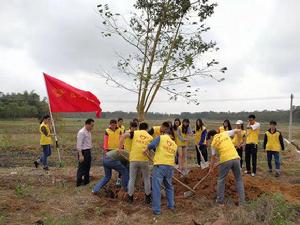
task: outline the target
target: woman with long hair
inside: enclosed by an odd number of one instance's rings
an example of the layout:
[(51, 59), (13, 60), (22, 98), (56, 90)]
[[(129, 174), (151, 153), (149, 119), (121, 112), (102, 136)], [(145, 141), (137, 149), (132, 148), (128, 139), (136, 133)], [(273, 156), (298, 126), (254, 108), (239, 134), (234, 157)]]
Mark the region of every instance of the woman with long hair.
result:
[(199, 166), (201, 162), (201, 159), (199, 151), (201, 151), (201, 153), (206, 163), (208, 159), (207, 149), (207, 145), (206, 140), (207, 130), (202, 120), (201, 119), (197, 119), (196, 121), (196, 125), (194, 133), (195, 134), (194, 139), (195, 146), (196, 150), (197, 162)]
[(227, 119), (225, 119), (223, 123), (223, 125), (218, 128), (218, 133), (223, 133), (221, 132), (232, 130), (231, 124), (229, 120)]
[(179, 170), (183, 173), (181, 174), (186, 175), (187, 171), (186, 165), (187, 157), (187, 153), (188, 141), (190, 140), (189, 136), (193, 135), (192, 134), (190, 126), (190, 122), (189, 119), (183, 119), (182, 123), (177, 129), (177, 141), (176, 141), (178, 148), (178, 158)]
[[(181, 124), (181, 120), (179, 118), (175, 118), (174, 120), (173, 127), (174, 139), (177, 146), (178, 146), (178, 137), (177, 132), (178, 128)], [(178, 152), (177, 150), (175, 160), (175, 164), (178, 165)]]
[(34, 162), (35, 167), (38, 168), (39, 165), (42, 164), (44, 170), (49, 170), (47, 158), (51, 155), (51, 148), (52, 140), (51, 136), (52, 136), (50, 129), (51, 119), (49, 115), (45, 115), (40, 122), (39, 133), (40, 131), (40, 144), (42, 147), (43, 153), (39, 159), (35, 161)]

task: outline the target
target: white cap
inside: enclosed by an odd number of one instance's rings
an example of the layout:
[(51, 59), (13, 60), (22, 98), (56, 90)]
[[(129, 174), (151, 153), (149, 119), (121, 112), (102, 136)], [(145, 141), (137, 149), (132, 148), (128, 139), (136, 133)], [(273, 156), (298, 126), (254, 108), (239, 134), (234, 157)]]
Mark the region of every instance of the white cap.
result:
[(236, 125), (243, 125), (243, 121), (241, 120), (237, 120), (236, 123)]

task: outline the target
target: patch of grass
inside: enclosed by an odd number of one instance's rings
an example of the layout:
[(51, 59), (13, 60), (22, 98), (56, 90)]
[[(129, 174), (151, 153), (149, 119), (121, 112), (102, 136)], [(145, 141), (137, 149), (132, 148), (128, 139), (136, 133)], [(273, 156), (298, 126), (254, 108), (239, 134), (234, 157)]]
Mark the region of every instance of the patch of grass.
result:
[(299, 214), (299, 206), (291, 205), (286, 202), (282, 194), (277, 193), (271, 196), (266, 194), (262, 196), (256, 200), (249, 203), (240, 211), (235, 219), (234, 224), (239, 224), (256, 224), (277, 225), (284, 225), (295, 224), (295, 219)]
[(2, 148), (6, 148), (11, 146), (12, 144), (12, 135), (7, 133), (3, 133), (5, 134), (1, 134), (0, 137), (0, 144), (1, 142), (0, 147)]
[(4, 215), (1, 211), (0, 216), (0, 224), (3, 225), (1, 224), (6, 224), (6, 215)]
[(15, 188), (15, 193), (17, 197), (22, 198), (26, 196), (26, 188), (24, 184), (18, 183)]
[(293, 225), (300, 224), (300, 205), (293, 205), (288, 203), (281, 194), (278, 193), (273, 195), (269, 195), (265, 194), (255, 200), (250, 202), (242, 207), (236, 207), (230, 210), (226, 214), (226, 216), (231, 223), (231, 225), (279, 225)]
[(104, 208), (102, 207), (96, 207), (95, 209), (95, 213), (97, 216), (101, 216), (103, 214), (104, 210)]
[(75, 222), (75, 219), (73, 218), (61, 217), (63, 218), (54, 218), (54, 216), (49, 215), (45, 215), (43, 221), (45, 225), (74, 225), (79, 223)]
[(129, 225), (130, 223), (128, 216), (121, 210), (119, 210), (116, 215), (117, 216), (113, 217), (109, 220), (108, 221), (108, 225), (117, 225), (115, 224), (122, 225)]

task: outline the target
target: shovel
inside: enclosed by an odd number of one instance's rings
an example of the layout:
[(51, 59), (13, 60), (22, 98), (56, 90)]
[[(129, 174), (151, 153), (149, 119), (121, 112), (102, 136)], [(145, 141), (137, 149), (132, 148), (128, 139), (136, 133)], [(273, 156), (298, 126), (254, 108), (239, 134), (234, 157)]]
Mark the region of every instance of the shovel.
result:
[(215, 163), (215, 165), (211, 168), (209, 170), (207, 174), (192, 188), (193, 192), (190, 191), (184, 192), (184, 197), (189, 197), (195, 194), (196, 193), (195, 191), (198, 186), (204, 181), (215, 168), (219, 166), (219, 163)]
[[(191, 195), (195, 194), (195, 190), (194, 190), (189, 186), (184, 183), (175, 177), (173, 175), (173, 179), (184, 187), (188, 189), (189, 190), (188, 192), (192, 193)], [(153, 163), (153, 159), (151, 158), (149, 154), (146, 153), (146, 155), (151, 162)], [(177, 171), (181, 173), (181, 171), (179, 169), (175, 168)]]
[(201, 152), (201, 150), (200, 150), (198, 145), (196, 145), (197, 151), (199, 152), (201, 160), (200, 165), (201, 169), (205, 169), (205, 168), (209, 167), (209, 163), (205, 161), (205, 160)]
[(197, 183), (192, 189), (194, 191), (189, 190), (191, 191), (188, 191), (184, 192), (184, 197), (186, 197), (186, 198), (194, 195), (195, 193), (196, 188), (207, 178), (210, 173), (210, 169), (207, 174), (199, 181)]

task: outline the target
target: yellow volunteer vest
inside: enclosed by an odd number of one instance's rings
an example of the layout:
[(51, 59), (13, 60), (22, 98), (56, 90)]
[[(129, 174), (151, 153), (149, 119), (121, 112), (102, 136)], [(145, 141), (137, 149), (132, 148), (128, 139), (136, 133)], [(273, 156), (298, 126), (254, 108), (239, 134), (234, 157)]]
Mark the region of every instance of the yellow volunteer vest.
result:
[(152, 136), (153, 138), (154, 139), (159, 136), (161, 135), (160, 128), (160, 126), (153, 126), (153, 128), (154, 132)]
[(220, 163), (223, 163), (227, 161), (240, 158), (234, 146), (230, 137), (227, 133), (228, 132), (224, 132), (222, 133), (216, 134), (213, 139), (211, 146), (214, 148), (218, 151), (220, 158)]
[[(177, 130), (174, 130), (174, 140), (176, 144), (177, 146), (178, 144), (178, 137)], [(177, 127), (177, 129), (178, 129), (178, 128)]]
[(175, 158), (177, 149), (177, 145), (176, 144), (171, 138), (169, 135), (161, 135), (159, 144), (157, 147), (153, 161), (154, 163), (154, 165), (167, 165), (174, 166), (175, 162)]
[[(201, 136), (203, 132), (206, 128), (204, 126), (202, 130), (200, 128), (197, 132), (196, 128), (195, 131), (194, 141), (195, 145), (198, 145), (199, 141), (200, 143)], [(205, 145), (206, 143), (206, 137), (204, 143)]]
[(131, 149), (132, 143), (132, 139), (130, 137), (126, 137), (125, 140), (124, 145), (124, 149), (128, 151), (132, 150)]
[(107, 127), (106, 132), (108, 135), (108, 147), (106, 148), (111, 149), (118, 149), (119, 147), (120, 133), (120, 129), (118, 128), (114, 131), (109, 128), (108, 129)]
[(232, 141), (234, 145), (234, 146), (238, 146), (243, 143), (243, 138), (246, 134), (246, 131), (245, 130), (241, 130), (241, 134), (235, 134), (232, 140)]
[[(178, 147), (188, 146), (188, 143), (185, 141), (181, 141), (176, 133), (175, 137), (176, 135), (175, 139), (176, 137), (175, 141), (176, 139), (176, 143)], [(182, 137), (185, 138), (187, 137), (187, 134), (182, 133), (182, 125), (181, 125), (176, 129), (179, 129)]]
[(123, 124), (120, 128), (119, 126), (118, 128), (121, 132), (121, 134), (125, 133), (125, 126)]
[(220, 126), (219, 129), (219, 133), (221, 133), (225, 131), (228, 131), (228, 128), (225, 129), (224, 126)]
[(258, 144), (259, 138), (260, 129), (259, 128), (255, 130), (251, 129), (247, 129), (247, 133), (246, 144)]
[(268, 131), (265, 134), (267, 135), (267, 139), (266, 150), (269, 151), (275, 151), (279, 152), (281, 150), (281, 146), (279, 138), (280, 134), (281, 133), (277, 131), (274, 133), (273, 134)]
[[(40, 145), (47, 145), (52, 144), (52, 139), (50, 135), (50, 130), (48, 126), (48, 125), (43, 122), (40, 125), (39, 129), (40, 135)], [(48, 135), (49, 136), (44, 135), (44, 133), (42, 131), (42, 127), (45, 127), (47, 131)]]
[(154, 138), (150, 135), (149, 135), (147, 131), (143, 130), (136, 130), (138, 131), (134, 131), (134, 136), (132, 140), (132, 143), (129, 157), (129, 161), (148, 161), (148, 157), (143, 154), (144, 151), (153, 139)]

